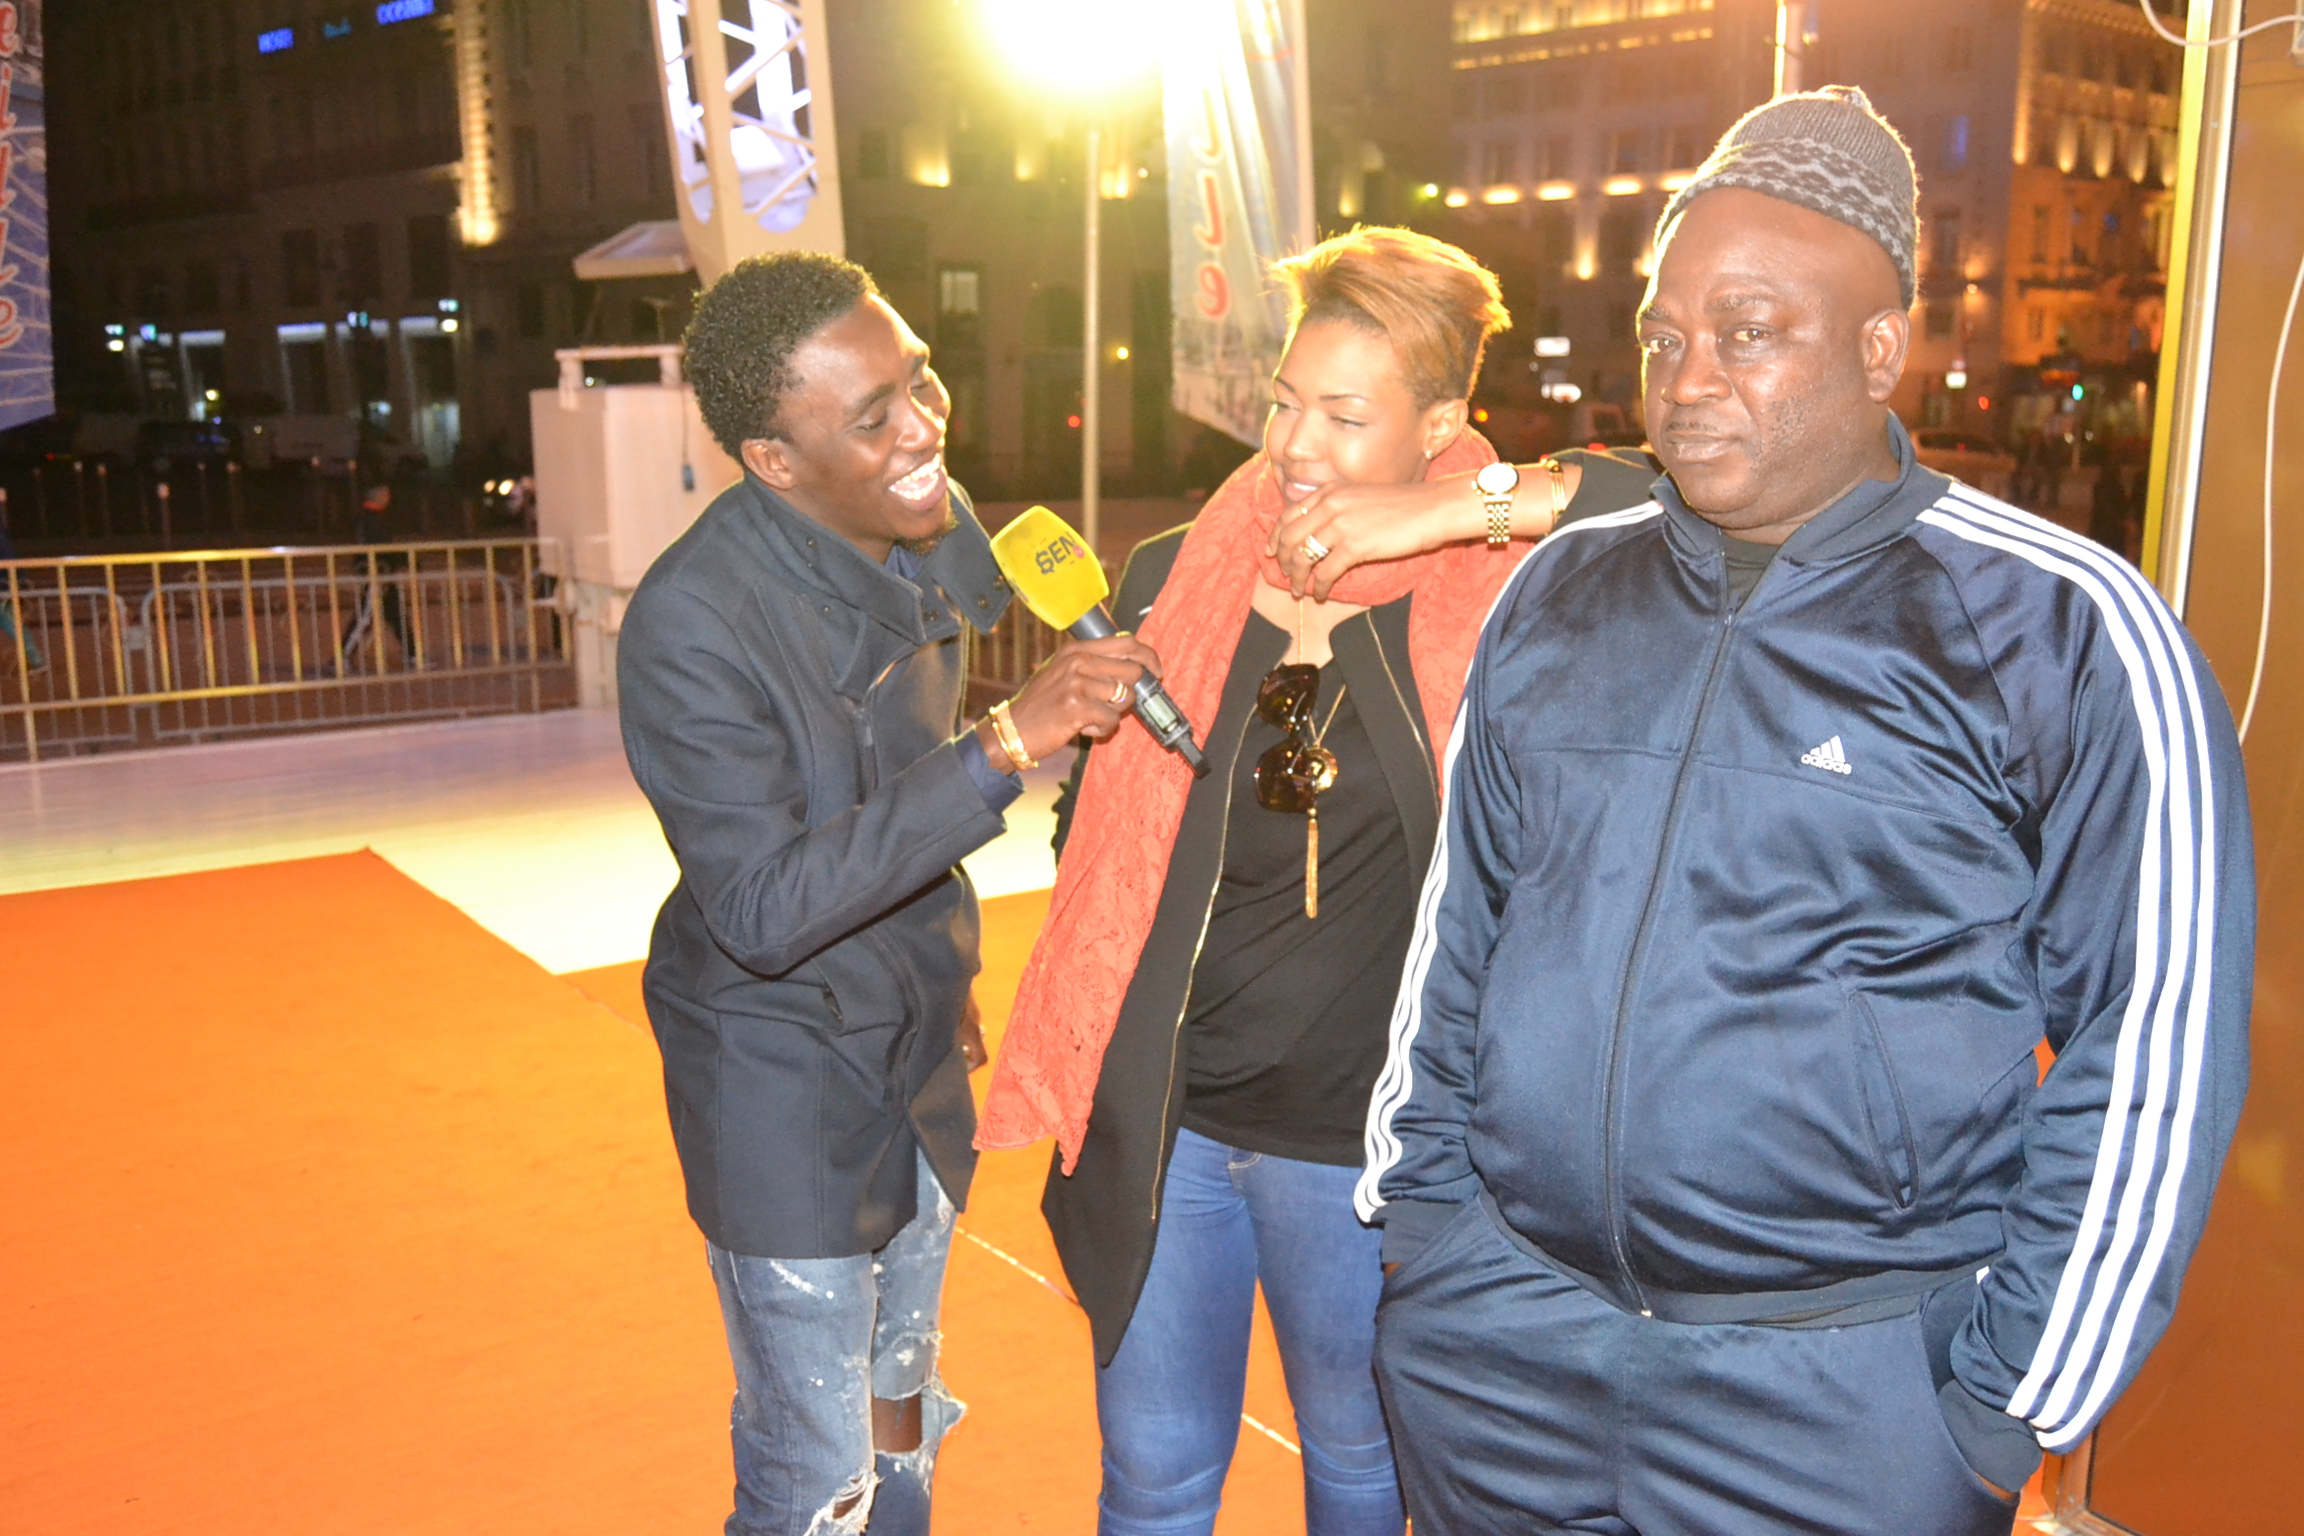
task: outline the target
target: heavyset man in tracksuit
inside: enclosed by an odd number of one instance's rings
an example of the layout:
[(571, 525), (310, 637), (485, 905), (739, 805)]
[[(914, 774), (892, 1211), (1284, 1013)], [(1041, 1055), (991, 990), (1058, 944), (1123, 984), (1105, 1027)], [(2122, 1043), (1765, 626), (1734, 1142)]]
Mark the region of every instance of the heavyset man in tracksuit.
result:
[(2137, 573), (2096, 545), (1920, 468), (1887, 407), (1908, 345), (1918, 220), (1910, 155), (1855, 90), (1782, 98), (1742, 120), (1665, 212), (1641, 326), (1649, 433), (1668, 471), (1652, 504), (1569, 526), (1529, 557), (1491, 616), (1446, 761), (1446, 814), (1370, 1119), (1362, 1213), (1386, 1227), (1378, 1358), (1410, 1510), (1420, 1533), (2003, 1533), (2041, 1450), (2074, 1445), (2132, 1378), (2171, 1314), (2245, 1090), (2253, 933), (2251, 853), (2240, 760), (2226, 706), (2193, 643)]

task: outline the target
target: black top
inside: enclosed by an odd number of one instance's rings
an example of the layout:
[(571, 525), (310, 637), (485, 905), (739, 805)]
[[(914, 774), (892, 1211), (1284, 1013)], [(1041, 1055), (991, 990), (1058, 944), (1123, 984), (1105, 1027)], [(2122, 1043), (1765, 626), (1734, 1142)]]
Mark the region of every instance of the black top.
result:
[(1750, 594), (1780, 549), (1782, 545), (1754, 542), (1723, 533), (1722, 540), (1732, 607), (1739, 607)]
[(1313, 1162), (1359, 1166), (1368, 1103), (1386, 1056), (1386, 1029), (1413, 926), (1416, 881), (1401, 817), (1350, 688), (1339, 695), (1341, 668), (1322, 669), (1322, 688), (1312, 719), (1339, 763), (1338, 779), (1319, 799), (1319, 918), (1304, 913), (1307, 817), (1265, 810), (1255, 799), (1254, 764), (1284, 733), (1258, 717), (1249, 724), (1232, 784), (1220, 883), (1193, 979), (1187, 1023), (1185, 1125), (1228, 1146)]
[[(1783, 546), (1741, 539), (1720, 529), (1720, 536), (1731, 600), (1730, 608), (1740, 608), (1761, 580)], [(1905, 464), (1906, 473), (1883, 479), (1864, 479), (1830, 506), (1837, 514), (1853, 520), (1889, 504), (1909, 477), (1909, 464)]]

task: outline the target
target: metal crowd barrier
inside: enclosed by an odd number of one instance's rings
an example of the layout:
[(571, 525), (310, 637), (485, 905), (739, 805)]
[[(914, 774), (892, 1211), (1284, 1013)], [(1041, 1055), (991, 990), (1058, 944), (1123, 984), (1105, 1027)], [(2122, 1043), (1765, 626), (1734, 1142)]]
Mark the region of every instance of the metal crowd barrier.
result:
[(574, 700), (563, 627), (534, 539), (72, 557), (0, 562), (0, 761), (318, 727), (541, 709)]
[(991, 633), (973, 636), (969, 678), (971, 693), (983, 693), (988, 698), (1005, 698), (1013, 694), (1062, 643), (1065, 636), (1044, 624), (1020, 600), (1013, 602)]

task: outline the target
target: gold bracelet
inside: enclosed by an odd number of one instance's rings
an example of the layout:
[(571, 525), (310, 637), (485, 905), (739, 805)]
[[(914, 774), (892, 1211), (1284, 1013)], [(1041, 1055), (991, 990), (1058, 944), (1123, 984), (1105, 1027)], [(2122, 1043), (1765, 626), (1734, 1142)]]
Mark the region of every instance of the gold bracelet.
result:
[(1547, 535), (1558, 528), (1568, 506), (1569, 500), (1565, 485), (1565, 468), (1557, 458), (1548, 456), (1541, 463), (1547, 473), (1551, 494), (1553, 516), (1551, 525), (1547, 530)]
[(995, 732), (1005, 754), (1010, 758), (1012, 770), (1018, 772), (1028, 771), (1038, 766), (1038, 762), (1027, 753), (1020, 735), (1011, 718), (1007, 701), (999, 701), (990, 706), (989, 715)]

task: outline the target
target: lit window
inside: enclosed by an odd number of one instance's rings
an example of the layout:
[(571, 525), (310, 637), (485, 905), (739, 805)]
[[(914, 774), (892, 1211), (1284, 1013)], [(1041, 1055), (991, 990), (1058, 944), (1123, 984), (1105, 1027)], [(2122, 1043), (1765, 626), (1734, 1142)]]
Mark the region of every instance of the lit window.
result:
[(939, 314), (946, 316), (977, 315), (981, 313), (981, 272), (973, 268), (944, 268), (939, 275)]

